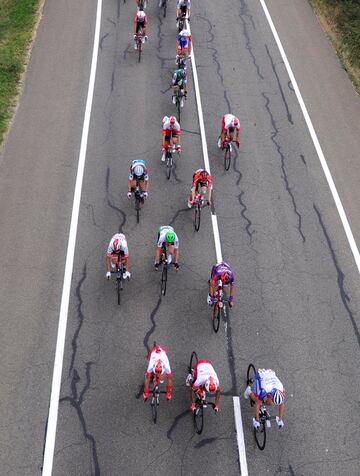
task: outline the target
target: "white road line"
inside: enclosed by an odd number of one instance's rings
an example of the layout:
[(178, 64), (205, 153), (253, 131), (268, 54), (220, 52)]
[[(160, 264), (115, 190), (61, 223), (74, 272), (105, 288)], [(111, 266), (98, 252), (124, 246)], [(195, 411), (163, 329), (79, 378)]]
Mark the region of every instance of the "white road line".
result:
[[(235, 420), (238, 447), (239, 449), (239, 453), (245, 453), (244, 437), (243, 432), (242, 420), (240, 402), (240, 398), (237, 396), (233, 396), (233, 400)], [(248, 476), (248, 471), (246, 458), (244, 459), (240, 459), (240, 471), (242, 476)]]
[[(210, 168), (205, 130), (202, 109), (199, 85), (194, 50), (194, 46), (191, 55), (192, 69), (195, 91), (201, 137), (204, 162), (206, 170), (210, 173)], [(236, 427), (239, 457), (242, 476), (248, 476), (244, 436), (243, 431), (241, 413), (241, 409), (238, 397), (234, 396), (234, 407)], [(216, 215), (212, 213), (211, 217), (212, 219), (212, 225), (215, 244), (217, 262), (222, 262), (222, 255), (219, 229)], [(235, 399), (237, 399), (238, 404), (235, 407)]]
[(334, 182), (321, 147), (311, 120), (303, 99), (301, 93), (282, 44), (264, 0), (260, 0), (262, 6), (279, 50), (292, 83), (296, 95), (317, 153), (330, 189), (332, 194), (341, 220), (351, 249), (359, 272), (360, 272), (360, 255), (344, 209), (342, 204)]
[(101, 18), (102, 0), (98, 0), (92, 59), (87, 98), (83, 126), (76, 181), (68, 243), (63, 286), (59, 319), (56, 348), (51, 391), (45, 446), (42, 476), (51, 476), (53, 465), (59, 402), (64, 351), (70, 294), (77, 231), (82, 187), (86, 155), (89, 128), (95, 82), (97, 63), (99, 43)]

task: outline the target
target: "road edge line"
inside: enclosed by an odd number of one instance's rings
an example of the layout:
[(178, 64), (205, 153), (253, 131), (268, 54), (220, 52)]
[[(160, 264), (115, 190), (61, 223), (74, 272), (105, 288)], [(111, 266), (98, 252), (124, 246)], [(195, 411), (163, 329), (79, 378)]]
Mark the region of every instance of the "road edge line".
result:
[(326, 178), (336, 206), (348, 241), (359, 272), (360, 274), (360, 254), (355, 241), (352, 231), (339, 195), (337, 191), (336, 187), (316, 133), (296, 80), (282, 44), (268, 9), (264, 0), (260, 0), (262, 6), (269, 25), (291, 81), (311, 137)]
[[(242, 420), (240, 401), (240, 398), (237, 396), (233, 396), (234, 413), (235, 417), (235, 422), (237, 437), (237, 441), (239, 456), (240, 467), (240, 471), (242, 476), (248, 476), (248, 472), (244, 439)], [(240, 456), (243, 455), (243, 457)]]
[(45, 438), (45, 446), (43, 462), (42, 476), (51, 476), (52, 472), (55, 444), (61, 383), (68, 314), (70, 295), (75, 249), (82, 188), (85, 164), (88, 137), (95, 82), (98, 55), (102, 6), (102, 0), (97, 0), (97, 6), (95, 27), (92, 58), (88, 89), (79, 156), (73, 203), (66, 258), (63, 287), (62, 293), (55, 355), (49, 408), (46, 433)]

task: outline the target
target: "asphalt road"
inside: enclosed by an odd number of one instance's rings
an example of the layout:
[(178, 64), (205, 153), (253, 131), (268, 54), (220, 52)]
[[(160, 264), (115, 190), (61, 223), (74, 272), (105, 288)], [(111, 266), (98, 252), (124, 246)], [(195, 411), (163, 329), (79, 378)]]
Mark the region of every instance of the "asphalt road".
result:
[[(184, 154), (169, 182), (160, 161), (161, 118), (173, 112), (168, 88), (174, 64), (175, 42), (175, 7), (171, 4), (166, 20), (159, 17), (156, 3), (149, 6), (150, 38), (139, 65), (131, 43), (134, 3), (106, 2), (103, 7), (101, 41), (82, 198), (72, 287), (53, 475), (138, 475), (154, 471), (160, 474), (239, 474), (232, 396), (241, 394), (245, 386), (244, 377), (248, 363), (275, 368), (288, 391), (285, 429), (272, 428), (265, 452), (255, 449), (251, 428), (251, 410), (241, 398), (249, 474), (334, 475), (359, 475), (359, 373), (357, 364), (360, 344), (358, 274), (336, 210), (289, 79), (259, 2), (231, 1), (227, 8), (211, 3), (193, 6), (192, 27), (211, 166), (215, 185), (215, 210), (218, 217), (224, 259), (231, 263), (237, 278), (236, 306), (217, 336), (212, 331), (206, 300), (207, 278), (216, 257), (208, 209), (197, 234), (185, 202), (193, 171), (203, 163), (192, 78), (182, 120)], [(63, 269), (94, 30), (95, 2), (77, 5), (48, 0), (35, 45), (20, 106), (0, 164), (1, 267), (2, 362), (0, 454), (7, 475), (36, 474), (40, 468), (52, 370)], [(220, 377), (223, 391), (219, 416), (208, 412), (203, 436), (194, 435), (184, 379), (190, 354), (194, 348), (202, 358), (211, 358)], [(158, 425), (152, 424), (149, 406), (141, 401), (141, 386), (146, 366), (146, 355), (154, 340), (167, 346), (174, 376), (173, 402), (161, 405)], [(152, 268), (157, 227), (172, 223), (181, 240), (181, 270), (170, 274), (167, 295), (159, 300), (159, 276)], [(124, 290), (121, 306), (117, 307), (114, 282), (105, 282), (105, 251), (112, 234), (121, 229), (128, 237), (133, 277)], [(151, 189), (138, 226), (126, 193), (127, 169), (133, 158), (145, 158), (150, 168)], [(231, 111), (240, 117), (242, 129), (241, 149), (230, 171), (225, 173), (216, 144), (222, 114)]]

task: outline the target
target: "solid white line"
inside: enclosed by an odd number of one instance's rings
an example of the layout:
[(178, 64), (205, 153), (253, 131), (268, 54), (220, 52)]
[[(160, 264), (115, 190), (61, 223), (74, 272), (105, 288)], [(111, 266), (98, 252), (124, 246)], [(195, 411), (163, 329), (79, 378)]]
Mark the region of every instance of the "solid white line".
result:
[(238, 447), (239, 455), (243, 453), (244, 457), (240, 458), (240, 471), (242, 476), (248, 476), (248, 470), (247, 465), (245, 448), (243, 430), (241, 411), (240, 400), (238, 396), (233, 396), (233, 400), (235, 420)]
[(90, 120), (94, 89), (98, 54), (102, 4), (102, 0), (98, 0), (92, 59), (87, 98), (83, 126), (77, 173), (72, 212), (67, 251), (61, 303), (54, 365), (46, 437), (42, 476), (51, 476), (52, 471), (55, 443), (62, 372), (65, 341), (71, 284), (75, 249), (81, 194), (85, 163)]
[[(210, 174), (210, 168), (205, 130), (204, 123), (198, 78), (194, 50), (194, 46), (191, 54), (192, 70), (195, 90), (198, 113), (203, 154), (205, 168)], [(235, 396), (233, 397), (236, 426), (237, 437), (239, 458), (242, 476), (248, 476), (245, 446), (239, 398)], [(222, 262), (222, 256), (220, 236), (218, 225), (216, 214), (211, 214), (217, 262)]]
[(341, 220), (351, 249), (359, 272), (360, 272), (360, 254), (358, 249), (352, 232), (344, 209), (328, 166), (314, 128), (303, 99), (301, 93), (287, 57), (265, 2), (265, 0), (260, 0), (262, 6), (281, 55), (290, 78), (308, 128), (316, 150), (326, 178), (337, 208)]

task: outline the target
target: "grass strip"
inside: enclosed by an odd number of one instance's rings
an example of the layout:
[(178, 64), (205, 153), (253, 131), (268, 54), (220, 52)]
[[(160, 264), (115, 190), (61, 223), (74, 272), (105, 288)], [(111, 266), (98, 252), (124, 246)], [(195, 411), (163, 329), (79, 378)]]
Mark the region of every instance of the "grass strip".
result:
[(360, 0), (309, 0), (310, 5), (312, 6), (323, 28), (331, 40), (336, 50), (343, 67), (347, 72), (354, 85), (359, 95), (360, 93)]
[(27, 57), (32, 38), (34, 28), (37, 18), (38, 11), (41, 0), (0, 0), (0, 143), (2, 143), (14, 110), (20, 88), (21, 77), (26, 65)]

